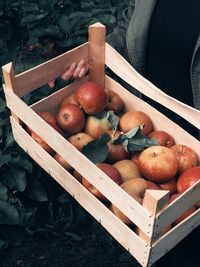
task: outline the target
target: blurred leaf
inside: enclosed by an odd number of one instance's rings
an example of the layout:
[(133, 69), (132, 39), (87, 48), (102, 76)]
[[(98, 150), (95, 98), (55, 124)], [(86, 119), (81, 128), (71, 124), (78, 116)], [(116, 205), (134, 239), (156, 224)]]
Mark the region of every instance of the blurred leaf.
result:
[(35, 14), (29, 14), (22, 18), (21, 22), (20, 23), (21, 26), (27, 26), (27, 24), (28, 24), (39, 21), (45, 17), (45, 15), (46, 17), (48, 13), (45, 13), (41, 14), (33, 15)]
[(4, 175), (3, 184), (5, 185), (12, 190), (16, 190), (22, 192), (25, 190), (27, 183), (26, 174), (25, 170), (24, 170), (20, 168), (10, 168), (6, 174)]
[(7, 190), (8, 192), (7, 188), (8, 187), (6, 187), (0, 183), (0, 199), (4, 201), (5, 201), (8, 199)]
[(52, 37), (56, 37), (58, 38), (62, 36), (58, 26), (54, 25), (39, 25), (35, 26), (32, 30), (32, 34), (36, 37), (43, 37), (47, 36)]
[[(6, 107), (6, 104), (5, 99), (4, 101), (1, 97), (0, 99), (0, 113), (4, 111)], [(0, 123), (2, 123), (1, 120)]]
[(26, 193), (28, 197), (39, 202), (44, 202), (48, 201), (48, 197), (46, 192), (44, 188), (39, 181), (36, 180), (32, 180), (30, 184), (28, 189), (27, 189)]
[(11, 158), (12, 158), (10, 154), (0, 154), (0, 169), (4, 164), (8, 164), (10, 162)]
[(65, 235), (69, 237), (74, 241), (81, 241), (82, 239), (83, 238), (78, 235), (74, 233), (70, 232), (64, 232)]
[(22, 10), (25, 12), (30, 12), (39, 11), (39, 9), (38, 4), (29, 2), (22, 2)]
[(19, 224), (20, 224), (20, 219), (19, 214), (17, 210), (14, 206), (7, 202), (0, 200), (0, 224), (14, 225)]
[(33, 169), (33, 165), (30, 160), (21, 158), (22, 157), (18, 156), (14, 158), (13, 157), (11, 162), (14, 166), (15, 165), (24, 169), (30, 173), (32, 173)]
[(60, 29), (63, 33), (69, 33), (71, 29), (71, 27), (69, 21), (69, 17), (63, 14), (61, 14), (58, 18), (58, 25)]
[(7, 132), (6, 143), (5, 141), (5, 146), (8, 147), (12, 146), (14, 142), (14, 137), (12, 131), (11, 130)]
[(95, 140), (94, 140), (90, 142), (82, 148), (81, 152), (94, 163), (96, 163), (103, 162), (106, 158), (108, 153), (108, 149), (107, 142), (110, 141), (110, 137), (109, 135), (105, 133), (99, 139)]

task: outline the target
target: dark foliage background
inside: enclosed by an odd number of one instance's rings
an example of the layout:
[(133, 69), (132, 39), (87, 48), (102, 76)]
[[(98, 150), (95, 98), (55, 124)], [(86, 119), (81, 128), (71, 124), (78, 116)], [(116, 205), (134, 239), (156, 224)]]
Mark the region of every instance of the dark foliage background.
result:
[[(7, 108), (2, 87), (3, 79), (0, 69), (0, 250), (1, 266), (61, 266), (61, 262), (65, 266), (95, 266), (106, 266), (117, 261), (121, 267), (135, 262), (129, 254), (122, 250), (121, 246), (95, 221), (46, 173), (14, 142), (9, 120), (10, 112)], [(0, 66), (12, 61), (14, 65), (14, 69), (16, 74), (21, 72), (60, 54), (87, 41), (87, 33), (89, 25), (98, 21), (106, 25), (107, 33), (111, 32), (121, 18), (123, 10), (127, 7), (129, 1), (111, 0), (87, 0), (83, 1), (61, 0), (39, 0), (25, 1), (5, 0), (0, 2)], [(49, 94), (50, 90), (46, 84), (36, 94), (26, 97), (25, 101), (29, 103)], [(51, 256), (56, 251), (60, 260), (52, 260)], [(100, 256), (91, 258), (95, 251), (99, 251)], [(78, 254), (74, 256), (73, 246)], [(64, 261), (64, 257), (67, 257), (68, 264)], [(66, 255), (66, 248), (71, 248)], [(111, 248), (115, 251), (110, 255)], [(58, 81), (56, 87), (61, 86)], [(31, 256), (27, 251), (32, 251)]]

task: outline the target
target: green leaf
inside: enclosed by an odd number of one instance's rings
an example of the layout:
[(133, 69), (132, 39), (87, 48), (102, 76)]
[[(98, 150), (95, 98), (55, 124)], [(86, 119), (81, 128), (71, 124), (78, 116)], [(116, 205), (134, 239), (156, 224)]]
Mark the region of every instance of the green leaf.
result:
[(36, 37), (43, 37), (47, 36), (52, 37), (58, 37), (56, 38), (62, 37), (62, 35), (58, 26), (54, 25), (39, 25), (35, 26), (32, 30), (32, 34)]
[(81, 241), (82, 239), (83, 238), (78, 235), (74, 233), (70, 232), (65, 232), (65, 235), (69, 237), (74, 241)]
[(28, 197), (39, 202), (44, 202), (48, 201), (48, 197), (46, 192), (44, 188), (39, 181), (35, 180), (32, 180), (30, 186), (27, 191), (26, 193)]
[(9, 169), (7, 173), (4, 175), (3, 184), (5, 185), (12, 190), (16, 190), (22, 192), (25, 190), (27, 184), (26, 173), (24, 169), (20, 168), (17, 168), (13, 169)]
[(119, 115), (118, 117), (115, 113), (114, 115), (114, 112), (110, 110), (111, 111), (107, 111), (107, 118), (111, 126), (112, 130), (116, 131), (118, 127), (119, 121), (120, 120)]
[(37, 4), (36, 3), (26, 2), (22, 2), (22, 9), (24, 12), (28, 12), (32, 11), (30, 12), (39, 11), (39, 8)]
[(110, 141), (110, 136), (106, 133), (102, 135), (98, 140), (94, 140), (90, 142), (82, 148), (81, 152), (89, 159), (94, 163), (99, 163), (105, 161), (106, 158), (108, 153), (108, 149), (107, 142)]
[(4, 164), (8, 164), (9, 163), (11, 159), (11, 155), (9, 154), (0, 154), (0, 169)]
[(62, 14), (58, 17), (58, 21), (57, 22), (60, 29), (63, 33), (69, 33), (71, 28), (70, 25), (69, 21), (69, 17), (63, 14)]
[(14, 137), (12, 131), (8, 131), (7, 134), (5, 145), (7, 147), (9, 147), (13, 145), (14, 141)]
[(16, 165), (19, 167), (23, 168), (24, 169), (30, 173), (32, 173), (33, 169), (33, 165), (28, 159), (24, 159), (19, 156), (18, 156), (14, 158), (12, 158), (11, 164)]
[(20, 224), (20, 218), (19, 214), (17, 210), (14, 206), (7, 202), (0, 200), (0, 224), (15, 225)]
[(45, 13), (41, 14), (33, 15), (35, 14), (29, 14), (23, 17), (20, 23), (21, 26), (28, 26), (26, 25), (34, 22), (39, 21), (42, 19), (46, 16), (47, 16), (48, 13)]

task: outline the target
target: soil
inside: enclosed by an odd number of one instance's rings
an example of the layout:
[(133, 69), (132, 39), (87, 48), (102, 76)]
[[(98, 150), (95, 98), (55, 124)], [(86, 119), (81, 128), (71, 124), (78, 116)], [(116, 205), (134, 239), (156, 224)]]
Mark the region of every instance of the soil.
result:
[[(137, 262), (105, 229), (84, 210), (77, 204), (76, 204), (79, 214), (78, 218), (81, 218), (70, 224), (62, 213), (55, 222), (36, 229), (33, 234), (23, 236), (20, 242), (11, 242), (8, 248), (0, 252), (0, 267), (137, 267), (141, 266)], [(199, 267), (200, 265), (199, 250), (196, 244), (200, 237), (200, 229), (196, 229), (190, 234), (174, 248), (158, 261), (155, 265), (157, 267)], [(82, 216), (79, 215), (81, 211)]]

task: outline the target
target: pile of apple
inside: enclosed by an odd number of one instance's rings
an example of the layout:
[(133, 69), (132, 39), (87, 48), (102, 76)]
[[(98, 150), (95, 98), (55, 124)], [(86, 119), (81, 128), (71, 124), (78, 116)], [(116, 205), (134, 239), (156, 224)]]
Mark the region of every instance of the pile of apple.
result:
[[(169, 190), (170, 194), (169, 203), (178, 197), (184, 192), (193, 184), (200, 179), (200, 167), (196, 152), (188, 146), (180, 144), (176, 144), (172, 136), (165, 131), (159, 130), (154, 130), (151, 118), (144, 111), (126, 111), (124, 102), (118, 94), (111, 90), (102, 88), (94, 82), (86, 82), (79, 86), (73, 94), (64, 98), (57, 114), (53, 115), (51, 111), (39, 112), (38, 114), (48, 123), (61, 134), (74, 146), (80, 151), (96, 140), (100, 139), (106, 133), (110, 138), (106, 141), (107, 149), (107, 153), (103, 162), (94, 163), (116, 183), (137, 201), (142, 204), (144, 195), (146, 189), (150, 189)], [(84, 177), (75, 170), (41, 138), (28, 127), (27, 130), (31, 136), (67, 170), (89, 190), (92, 194), (105, 203), (115, 215), (128, 225), (132, 223), (118, 208), (107, 200), (101, 191), (100, 192)], [(129, 151), (127, 146), (125, 146), (127, 135), (133, 132), (139, 127), (142, 136), (151, 141), (153, 145), (145, 146), (141, 149)], [(175, 225), (197, 209), (200, 205), (200, 202), (186, 212), (177, 220), (172, 224)], [(108, 117), (108, 111), (112, 111), (115, 119), (118, 118), (118, 123), (112, 124)], [(125, 142), (116, 142), (116, 140), (125, 140)], [(134, 140), (134, 133), (130, 139)]]

